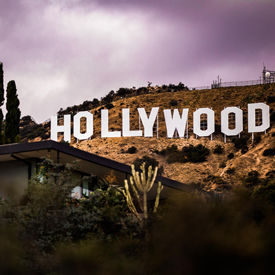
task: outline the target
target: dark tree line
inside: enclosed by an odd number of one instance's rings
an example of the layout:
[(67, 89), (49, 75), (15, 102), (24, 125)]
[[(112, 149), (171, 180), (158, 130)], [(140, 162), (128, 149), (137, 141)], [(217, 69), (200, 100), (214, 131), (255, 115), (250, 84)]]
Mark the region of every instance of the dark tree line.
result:
[(7, 111), (5, 121), (4, 120), (3, 113), (1, 108), (4, 103), (5, 98), (4, 97), (4, 76), (3, 65), (4, 64), (0, 63), (0, 144), (18, 142), (19, 140), (19, 129), (20, 119), (21, 113), (19, 107), (20, 102), (18, 98), (16, 84), (14, 80), (8, 82), (7, 86), (6, 101), (6, 109)]
[(120, 88), (116, 91), (110, 91), (107, 95), (103, 97), (99, 100), (95, 98), (91, 101), (84, 101), (82, 104), (69, 107), (63, 110), (62, 108), (58, 111), (58, 115), (62, 116), (66, 114), (76, 114), (77, 112), (90, 110), (99, 106), (106, 107), (104, 108), (111, 109), (107, 107), (109, 107), (111, 103), (122, 98), (127, 98), (146, 94), (153, 93), (173, 92), (186, 91), (190, 90), (181, 82), (177, 85), (172, 84), (153, 87), (151, 82), (148, 82), (148, 87), (142, 87), (138, 88), (134, 87), (130, 88)]

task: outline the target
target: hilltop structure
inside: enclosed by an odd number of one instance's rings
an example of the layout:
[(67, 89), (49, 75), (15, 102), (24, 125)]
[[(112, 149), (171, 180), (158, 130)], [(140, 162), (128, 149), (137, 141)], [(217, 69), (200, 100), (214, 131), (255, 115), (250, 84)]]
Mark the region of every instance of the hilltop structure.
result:
[(275, 81), (275, 71), (274, 71), (267, 69), (266, 69), (265, 65), (262, 73), (263, 84), (270, 83), (274, 83)]

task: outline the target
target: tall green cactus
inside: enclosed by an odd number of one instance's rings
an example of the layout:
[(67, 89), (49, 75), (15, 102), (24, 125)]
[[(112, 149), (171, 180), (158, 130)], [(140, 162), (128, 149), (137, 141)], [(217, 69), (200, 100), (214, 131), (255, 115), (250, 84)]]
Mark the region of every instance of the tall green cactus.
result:
[[(157, 175), (158, 167), (156, 167), (153, 172), (152, 166), (149, 166), (148, 170), (147, 179), (146, 176), (145, 162), (140, 166), (141, 172), (136, 171), (134, 165), (132, 165), (132, 175), (130, 178), (130, 185), (132, 190), (132, 194), (129, 187), (128, 180), (125, 180), (125, 190), (122, 191), (126, 199), (129, 210), (137, 216), (139, 220), (148, 220), (148, 193), (152, 188), (154, 184)], [(153, 213), (157, 212), (158, 207), (159, 203), (160, 194), (163, 188), (162, 182), (158, 182), (157, 192), (156, 195), (154, 208)], [(142, 214), (139, 214), (135, 202), (137, 203), (139, 208), (142, 212)]]

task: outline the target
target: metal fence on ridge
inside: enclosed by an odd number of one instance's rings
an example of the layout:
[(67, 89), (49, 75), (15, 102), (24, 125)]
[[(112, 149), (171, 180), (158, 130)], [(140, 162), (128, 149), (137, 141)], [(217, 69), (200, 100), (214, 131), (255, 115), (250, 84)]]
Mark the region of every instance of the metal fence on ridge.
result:
[(257, 80), (241, 81), (222, 82), (215, 82), (211, 85), (205, 86), (195, 87), (191, 87), (190, 90), (199, 90), (210, 89), (228, 87), (232, 87), (247, 86), (260, 85), (272, 83), (275, 83), (275, 78), (273, 79), (265, 80), (261, 79)]

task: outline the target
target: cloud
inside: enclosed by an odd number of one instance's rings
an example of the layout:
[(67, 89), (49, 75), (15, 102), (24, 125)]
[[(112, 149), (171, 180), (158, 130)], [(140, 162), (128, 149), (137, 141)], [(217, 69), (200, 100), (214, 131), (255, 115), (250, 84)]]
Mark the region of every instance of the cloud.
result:
[(0, 58), (5, 64), (5, 80), (16, 79), (23, 114), (29, 114), (39, 121), (45, 120), (58, 111), (59, 107), (64, 107), (102, 96), (111, 90), (115, 90), (121, 87), (142, 86), (151, 81), (156, 84), (184, 82), (191, 86), (208, 84), (219, 74), (226, 80), (241, 80), (258, 78), (263, 61), (271, 67), (275, 67), (274, 55), (275, 39), (272, 33), (275, 22), (274, 14), (275, 6), (273, 1), (243, 0), (239, 1), (193, 0), (159, 0), (158, 2), (151, 0), (114, 1), (110, 0), (90, 1), (85, 0), (53, 1), (30, 0), (24, 1), (0, 1)]
[(13, 26), (7, 30), (1, 30), (1, 37), (8, 35), (8, 38), (0, 42), (0, 48), (5, 66), (6, 80), (14, 78), (16, 80), (23, 113), (33, 114), (38, 120), (45, 119), (61, 107), (65, 107), (69, 104), (77, 104), (84, 100), (102, 96), (105, 93), (115, 87), (118, 88), (121, 80), (126, 71), (133, 74), (131, 81), (135, 81), (134, 72), (135, 63), (132, 57), (140, 54), (140, 49), (145, 41), (147, 33), (143, 15), (136, 15), (108, 12), (98, 8), (88, 12), (82, 9), (65, 9), (55, 3), (36, 10), (32, 7), (24, 7), (31, 16), (26, 16), (22, 13), (22, 18)]

